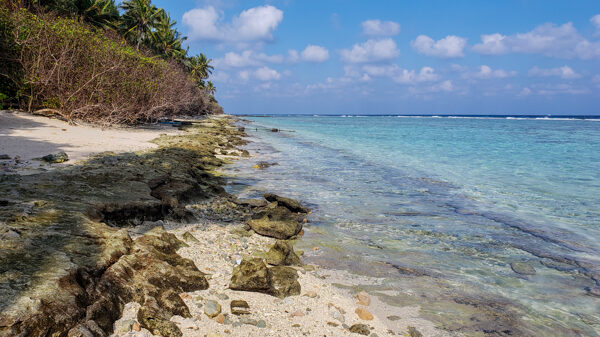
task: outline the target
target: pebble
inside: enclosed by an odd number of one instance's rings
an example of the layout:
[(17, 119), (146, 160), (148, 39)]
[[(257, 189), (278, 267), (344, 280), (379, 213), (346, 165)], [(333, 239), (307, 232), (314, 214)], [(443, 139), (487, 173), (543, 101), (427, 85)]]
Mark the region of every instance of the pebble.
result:
[(228, 300), (229, 298), (229, 296), (225, 294), (218, 293), (216, 296), (218, 298), (222, 300)]
[(408, 329), (408, 336), (411, 337), (423, 337), (423, 335), (414, 327), (410, 326), (406, 329)]
[(363, 308), (357, 308), (355, 311), (355, 312), (358, 316), (360, 318), (364, 320), (373, 320), (374, 317), (373, 316), (367, 309)]
[(314, 291), (310, 291), (306, 292), (303, 296), (309, 297), (311, 298), (315, 298), (317, 297), (317, 293)]
[(327, 322), (327, 324), (330, 326), (337, 327), (340, 325), (334, 322)]
[(514, 262), (510, 264), (512, 270), (516, 273), (523, 275), (535, 275), (536, 271), (534, 267), (524, 262)]
[(367, 336), (370, 334), (370, 330), (368, 326), (364, 324), (354, 324), (349, 328), (350, 332), (359, 334)]
[(243, 300), (232, 300), (230, 304), (230, 309), (232, 314), (237, 315), (241, 315), (250, 314), (249, 308), (250, 308), (247, 302)]
[(301, 325), (299, 324), (293, 324), (292, 327), (297, 328), (301, 327)]
[(387, 319), (391, 321), (396, 321), (401, 319), (400, 317), (395, 315), (390, 315), (392, 316), (387, 316)]
[(301, 317), (306, 315), (301, 311), (299, 310), (295, 312), (291, 315), (294, 317)]
[(242, 324), (246, 324), (256, 326), (258, 323), (258, 321), (254, 319), (244, 318), (240, 319), (240, 321)]
[(208, 300), (205, 305), (204, 308), (204, 312), (208, 317), (212, 318), (220, 314), (221, 312), (221, 307), (219, 303), (215, 301), (211, 300)]
[(221, 324), (224, 324), (225, 320), (225, 316), (222, 314), (220, 314), (216, 316), (215, 321)]
[(261, 328), (266, 328), (266, 322), (263, 320), (259, 320), (256, 325), (256, 327)]
[(360, 305), (369, 306), (370, 304), (370, 298), (369, 294), (363, 291), (360, 291), (356, 296), (356, 297), (358, 300), (358, 304)]

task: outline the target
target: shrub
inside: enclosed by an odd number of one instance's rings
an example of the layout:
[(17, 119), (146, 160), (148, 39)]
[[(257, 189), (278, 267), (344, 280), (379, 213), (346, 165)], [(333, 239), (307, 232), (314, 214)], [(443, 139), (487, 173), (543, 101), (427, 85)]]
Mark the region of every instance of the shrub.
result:
[(217, 109), (204, 91), (196, 87), (185, 71), (178, 64), (147, 55), (130, 47), (127, 43), (101, 30), (96, 30), (72, 19), (48, 16), (37, 16), (26, 10), (5, 11), (0, 14), (0, 22), (7, 22), (14, 47), (15, 64), (20, 77), (12, 81), (19, 89), (17, 96), (22, 107), (29, 111), (44, 108), (66, 119), (105, 123), (129, 123), (153, 121), (161, 117), (179, 114), (198, 114)]

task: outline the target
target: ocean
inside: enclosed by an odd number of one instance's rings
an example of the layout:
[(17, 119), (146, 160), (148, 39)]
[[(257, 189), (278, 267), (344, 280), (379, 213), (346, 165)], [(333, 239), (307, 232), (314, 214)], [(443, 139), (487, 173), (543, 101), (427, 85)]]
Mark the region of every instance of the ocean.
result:
[[(226, 169), (232, 178), (229, 189), (243, 197), (254, 197), (269, 191), (301, 200), (314, 210), (301, 245), (322, 247), (318, 252), (307, 252), (305, 261), (382, 279), (377, 285), (362, 285), (390, 306), (420, 306), (419, 314), (450, 333), (469, 336), (600, 336), (600, 168), (600, 117), (486, 116), (328, 116), (243, 116), (251, 142), (247, 147), (255, 156), (250, 160), (240, 160)], [(262, 170), (252, 168), (258, 160), (278, 164)]]

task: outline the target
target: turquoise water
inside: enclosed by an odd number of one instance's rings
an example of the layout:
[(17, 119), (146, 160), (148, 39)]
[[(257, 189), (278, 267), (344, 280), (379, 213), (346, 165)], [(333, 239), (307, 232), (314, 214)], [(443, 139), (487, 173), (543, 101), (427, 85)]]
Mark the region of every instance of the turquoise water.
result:
[[(326, 248), (306, 257), (311, 261), (331, 267), (384, 278), (383, 284), (370, 290), (374, 293), (395, 290), (394, 296), (381, 296), (390, 305), (421, 305), (421, 316), (435, 322), (439, 327), (460, 335), (485, 336), (600, 336), (600, 298), (592, 295), (600, 281), (600, 122), (596, 120), (568, 120), (487, 118), (361, 117), (296, 116), (292, 117), (252, 117), (247, 129), (255, 141), (248, 148), (256, 153), (255, 160), (238, 162), (229, 169), (237, 176), (234, 190), (245, 196), (254, 196), (267, 189), (303, 200), (315, 209), (305, 241), (307, 246), (318, 244)], [(263, 171), (250, 167), (258, 160), (279, 163)], [(518, 272), (517, 262), (533, 268), (536, 274)], [(274, 134), (269, 128), (285, 130)]]

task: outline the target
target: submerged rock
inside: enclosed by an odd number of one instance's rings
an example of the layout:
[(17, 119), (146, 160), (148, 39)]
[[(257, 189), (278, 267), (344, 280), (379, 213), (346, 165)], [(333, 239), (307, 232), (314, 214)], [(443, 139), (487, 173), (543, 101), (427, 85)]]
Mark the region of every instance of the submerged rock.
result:
[(514, 262), (510, 264), (512, 270), (516, 273), (523, 275), (535, 275), (536, 271), (534, 267), (527, 263), (523, 262)]
[(293, 199), (279, 196), (272, 193), (265, 193), (264, 196), (265, 199), (270, 202), (276, 202), (280, 205), (288, 209), (293, 212), (304, 213), (308, 213), (309, 209), (303, 206), (297, 201)]
[(281, 265), (285, 266), (294, 265), (301, 265), (300, 259), (294, 251), (292, 244), (288, 241), (281, 240), (277, 240), (267, 253), (266, 256), (266, 262), (271, 265)]
[(272, 163), (261, 161), (259, 162), (253, 166), (253, 168), (260, 169), (265, 169), (269, 167), (277, 165), (277, 163)]

